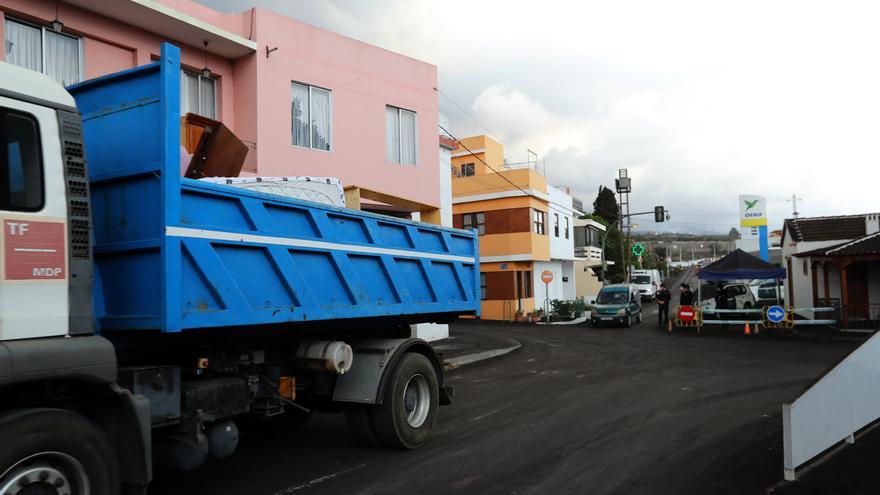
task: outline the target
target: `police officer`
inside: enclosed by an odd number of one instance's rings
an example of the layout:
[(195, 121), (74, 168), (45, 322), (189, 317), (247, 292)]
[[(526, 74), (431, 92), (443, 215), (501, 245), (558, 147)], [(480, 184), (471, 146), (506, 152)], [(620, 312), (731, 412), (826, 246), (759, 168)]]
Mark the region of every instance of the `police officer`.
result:
[(662, 326), (667, 324), (669, 317), (669, 307), (672, 296), (670, 291), (666, 287), (665, 283), (661, 283), (659, 291), (657, 295), (658, 311), (658, 324)]
[(680, 297), (680, 305), (685, 306), (690, 306), (694, 304), (694, 300), (693, 293), (690, 289), (689, 284), (683, 284)]

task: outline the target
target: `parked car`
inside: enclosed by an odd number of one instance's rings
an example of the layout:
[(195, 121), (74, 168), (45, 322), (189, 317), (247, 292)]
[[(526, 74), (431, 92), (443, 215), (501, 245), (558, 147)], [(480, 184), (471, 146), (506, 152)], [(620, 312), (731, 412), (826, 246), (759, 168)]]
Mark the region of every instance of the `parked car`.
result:
[(598, 326), (602, 323), (613, 323), (630, 327), (633, 321), (637, 323), (642, 322), (642, 315), (641, 298), (637, 287), (633, 284), (614, 284), (602, 288), (595, 300), (591, 301), (592, 308), (591, 313), (591, 322), (594, 327)]
[(749, 288), (755, 298), (755, 299), (759, 299), (758, 290), (761, 285), (767, 281), (763, 279), (754, 279), (749, 282)]
[[(728, 307), (723, 309), (750, 309), (757, 305), (757, 300), (750, 289), (749, 284), (744, 282), (732, 282), (730, 283), (723, 283), (722, 286), (726, 288), (728, 296)], [(718, 284), (708, 284), (701, 286), (701, 308), (704, 310), (716, 308), (716, 296), (718, 289)], [(731, 298), (735, 301), (735, 305), (730, 302)]]
[(656, 300), (656, 295), (659, 290), (659, 286), (662, 282), (659, 270), (653, 269), (648, 270), (633, 270), (631, 276), (630, 282), (636, 286), (640, 297), (644, 300)]
[(775, 303), (777, 300), (781, 303), (784, 299), (784, 292), (781, 284), (779, 284), (775, 280), (765, 281), (761, 284), (759, 286), (757, 290), (757, 301), (771, 301)]

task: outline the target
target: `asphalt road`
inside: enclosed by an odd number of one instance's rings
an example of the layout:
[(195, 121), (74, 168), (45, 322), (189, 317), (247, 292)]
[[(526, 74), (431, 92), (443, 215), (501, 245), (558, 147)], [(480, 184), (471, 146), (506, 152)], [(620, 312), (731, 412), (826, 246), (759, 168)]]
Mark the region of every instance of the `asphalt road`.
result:
[(708, 336), (682, 332), (670, 334), (654, 325), (653, 305), (648, 304), (646, 322), (631, 329), (519, 325), (457, 324), (454, 333), (505, 335), (521, 341), (524, 347), (506, 356), (454, 370), (447, 377), (457, 392), (454, 405), (442, 408), (435, 438), (419, 451), (401, 452), (356, 446), (348, 437), (342, 415), (317, 415), (305, 431), (277, 434), (244, 434), (238, 452), (229, 459), (213, 462), (195, 473), (159, 475), (150, 492), (157, 494), (204, 494), (475, 493), (761, 493), (781, 477), (780, 406), (853, 346), (846, 344), (753, 336)]
[(317, 415), (305, 431), (277, 434), (243, 434), (239, 451), (227, 460), (215, 461), (195, 473), (159, 475), (150, 492), (157, 494), (348, 494), (401, 493), (438, 494), (502, 493), (521, 494), (570, 493), (610, 494), (669, 493), (762, 493), (782, 476), (780, 406), (851, 349), (853, 344), (761, 336), (670, 334), (656, 326), (655, 305), (647, 303), (645, 322), (630, 329), (466, 323), (454, 325), (453, 333), (503, 335), (521, 341), (522, 348), (505, 356), (448, 372), (448, 382), (456, 387), (455, 404), (442, 408), (434, 440), (418, 451), (402, 452), (356, 446), (348, 437), (342, 415)]

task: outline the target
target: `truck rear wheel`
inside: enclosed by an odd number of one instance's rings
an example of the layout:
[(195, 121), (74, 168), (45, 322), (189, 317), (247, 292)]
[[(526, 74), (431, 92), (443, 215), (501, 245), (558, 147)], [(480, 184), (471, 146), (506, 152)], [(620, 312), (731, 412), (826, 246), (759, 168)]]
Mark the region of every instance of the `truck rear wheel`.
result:
[(97, 426), (85, 417), (70, 411), (58, 409), (22, 409), (0, 414), (0, 472), (0, 494), (112, 495), (117, 494), (120, 488), (118, 462), (113, 448), (106, 436)]
[(372, 431), (378, 441), (386, 447), (405, 449), (415, 449), (421, 447), (430, 439), (438, 416), (439, 398), (439, 388), (437, 374), (431, 362), (423, 355), (416, 353), (406, 353), (398, 364), (384, 391), (383, 404), (371, 408)]

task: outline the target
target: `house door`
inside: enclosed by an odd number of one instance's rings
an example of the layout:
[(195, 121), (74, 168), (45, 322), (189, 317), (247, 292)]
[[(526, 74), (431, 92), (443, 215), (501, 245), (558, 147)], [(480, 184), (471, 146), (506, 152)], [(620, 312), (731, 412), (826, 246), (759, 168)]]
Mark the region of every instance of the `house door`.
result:
[(868, 315), (868, 289), (866, 265), (862, 263), (851, 264), (847, 269), (848, 312), (851, 319), (867, 319)]

